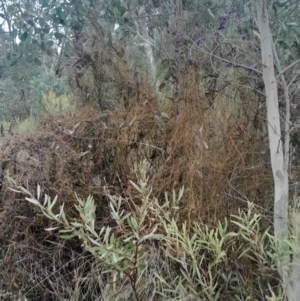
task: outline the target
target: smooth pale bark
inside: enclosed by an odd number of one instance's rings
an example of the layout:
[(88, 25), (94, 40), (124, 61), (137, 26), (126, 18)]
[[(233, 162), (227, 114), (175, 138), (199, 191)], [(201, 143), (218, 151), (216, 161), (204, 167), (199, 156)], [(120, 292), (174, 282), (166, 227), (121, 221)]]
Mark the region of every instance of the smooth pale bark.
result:
[(152, 81), (155, 82), (156, 70), (153, 51), (152, 46), (153, 48), (153, 42), (149, 35), (148, 31), (148, 27), (146, 15), (146, 10), (145, 6), (140, 6), (140, 1), (136, 0), (132, 0), (130, 1), (126, 1), (127, 11), (123, 17), (127, 14), (134, 20), (135, 27), (136, 33), (143, 41), (142, 45), (144, 47), (147, 58), (148, 68), (150, 77)]
[(155, 80), (156, 70), (155, 66), (154, 57), (152, 49), (152, 43), (150, 40), (146, 23), (145, 24), (144, 20), (139, 22), (137, 21), (135, 21), (136, 31), (137, 29), (137, 34), (142, 38), (144, 42), (143, 45), (145, 49), (146, 52), (148, 65), (150, 73), (151, 79), (154, 83)]
[[(271, 162), (274, 181), (274, 232), (279, 242), (278, 251), (281, 256), (278, 265), (278, 270), (282, 278), (287, 296), (289, 301), (294, 301), (299, 300), (300, 294), (300, 275), (299, 256), (293, 253), (292, 260), (289, 256), (281, 239), (288, 238), (288, 201), (289, 197), (288, 168), (288, 159), (285, 163), (282, 143), (282, 139), (280, 127), (280, 119), (278, 103), (278, 95), (277, 84), (274, 67), (273, 46), (273, 41), (269, 26), (267, 6), (267, 0), (253, 0), (256, 7), (258, 24), (260, 34), (263, 71), (263, 77), (265, 86), (267, 110), (267, 115), (269, 142)], [(299, 227), (300, 223), (297, 216), (292, 224)], [(289, 145), (286, 145), (285, 152), (289, 153)], [(289, 131), (285, 135), (289, 135)], [(289, 138), (285, 141), (289, 142)]]
[[(182, 56), (183, 43), (181, 40), (177, 47), (179, 50), (179, 54), (180, 54), (177, 59), (177, 65), (176, 80), (175, 93), (174, 114), (176, 116), (180, 114), (183, 111), (184, 107), (184, 73), (183, 75), (184, 60)], [(182, 34), (183, 30), (183, 15), (182, 0), (176, 0), (176, 14), (175, 18), (176, 24), (176, 30)]]
[[(289, 91), (288, 87), (284, 74), (281, 74), (280, 77), (283, 89), (284, 89), (284, 94), (286, 106), (285, 119), (285, 128), (284, 149), (284, 162), (287, 173), (289, 172), (290, 146), (290, 106), (291, 104), (289, 95)], [(276, 64), (277, 69), (279, 72), (279, 74), (282, 70), (281, 65), (278, 57), (275, 44), (274, 43), (272, 44), (274, 57)]]
[(3, 53), (5, 64), (6, 69), (8, 72), (9, 68), (9, 64), (7, 58), (7, 52), (6, 45), (5, 36), (5, 32), (2, 28), (2, 26), (0, 26), (0, 30), (1, 44), (3, 51)]

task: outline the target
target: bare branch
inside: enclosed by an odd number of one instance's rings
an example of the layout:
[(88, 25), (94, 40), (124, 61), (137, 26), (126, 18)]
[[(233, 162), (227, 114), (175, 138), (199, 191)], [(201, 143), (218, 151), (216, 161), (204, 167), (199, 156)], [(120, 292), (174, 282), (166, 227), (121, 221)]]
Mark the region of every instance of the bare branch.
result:
[[(280, 77), (281, 79), (284, 91), (285, 102), (286, 106), (285, 119), (285, 131), (284, 152), (284, 162), (286, 171), (288, 172), (290, 153), (289, 155), (290, 143), (290, 104), (289, 91), (287, 83), (285, 77), (282, 72)], [(276, 66), (280, 73), (281, 67), (279, 59), (277, 53), (275, 44), (273, 43), (272, 45), (274, 58), (276, 63)]]
[(285, 68), (280, 72), (276, 75), (276, 79), (277, 79), (283, 74), (291, 68), (300, 62), (300, 59), (297, 60)]

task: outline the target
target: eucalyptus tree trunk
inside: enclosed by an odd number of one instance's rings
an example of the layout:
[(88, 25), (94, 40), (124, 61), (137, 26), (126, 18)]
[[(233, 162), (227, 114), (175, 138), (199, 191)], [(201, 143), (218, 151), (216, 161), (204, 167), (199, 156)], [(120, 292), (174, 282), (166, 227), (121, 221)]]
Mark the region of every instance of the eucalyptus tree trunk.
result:
[(156, 69), (155, 64), (154, 57), (152, 49), (152, 43), (149, 36), (147, 26), (148, 25), (144, 22), (146, 21), (135, 21), (135, 25), (136, 27), (137, 33), (142, 39), (144, 41), (143, 46), (144, 46), (147, 57), (148, 67), (150, 72), (149, 73), (152, 81), (155, 82)]
[(3, 30), (1, 24), (0, 27), (1, 46), (2, 45), (4, 59), (6, 70), (7, 72), (9, 69), (9, 64), (7, 58), (7, 53), (5, 37), (5, 31)]
[[(184, 106), (184, 97), (183, 93), (184, 89), (184, 77), (182, 69), (183, 69), (184, 64), (184, 60), (182, 56), (181, 57), (181, 52), (183, 48), (183, 44), (182, 39), (181, 41), (178, 45), (180, 55), (178, 56), (177, 61), (178, 66), (177, 67), (176, 77), (175, 96), (175, 102), (174, 106), (175, 112), (175, 116), (180, 114), (183, 110)], [(176, 28), (182, 35), (183, 31), (183, 15), (182, 0), (176, 0), (176, 13), (175, 18), (176, 24)]]
[[(267, 6), (267, 0), (253, 0), (256, 7), (258, 24), (260, 35), (263, 70), (263, 76), (265, 87), (267, 110), (268, 131), (271, 163), (274, 181), (274, 232), (279, 241), (278, 250), (279, 254), (278, 271), (282, 279), (288, 300), (293, 301), (299, 300), (300, 292), (300, 278), (299, 255), (294, 253), (291, 259), (282, 239), (288, 237), (288, 205), (289, 193), (288, 170), (287, 165), (288, 161), (284, 156), (282, 142), (278, 101), (278, 95), (277, 84), (274, 67), (273, 46), (273, 39), (270, 31)], [(287, 157), (289, 152), (287, 144), (285, 150)], [(291, 223), (297, 224), (296, 220)], [(285, 136), (289, 134), (285, 132)]]

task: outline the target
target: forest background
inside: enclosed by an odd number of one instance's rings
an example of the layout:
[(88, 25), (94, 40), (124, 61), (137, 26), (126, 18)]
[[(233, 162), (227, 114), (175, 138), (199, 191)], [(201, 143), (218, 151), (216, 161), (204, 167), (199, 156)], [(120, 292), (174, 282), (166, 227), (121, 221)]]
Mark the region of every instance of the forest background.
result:
[(0, 84), (1, 158), (0, 243), (0, 300), (282, 300), (299, 300), (299, 218), (298, 214), (299, 172), (299, 111), (300, 13), (299, 0), (276, 1), (208, 0), (68, 0), (10, 1), (0, 0), (1, 27)]

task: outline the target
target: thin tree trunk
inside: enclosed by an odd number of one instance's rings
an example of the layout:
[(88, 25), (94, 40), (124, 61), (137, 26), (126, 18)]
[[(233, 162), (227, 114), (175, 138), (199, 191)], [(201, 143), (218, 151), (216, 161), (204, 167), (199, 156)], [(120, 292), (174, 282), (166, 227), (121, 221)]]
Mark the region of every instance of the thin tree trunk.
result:
[(155, 66), (154, 57), (152, 49), (152, 43), (151, 43), (147, 28), (147, 24), (144, 23), (144, 21), (139, 21), (141, 22), (136, 21), (135, 24), (136, 30), (138, 34), (144, 41), (144, 45), (147, 57), (147, 60), (151, 78), (152, 81), (155, 82), (156, 69)]
[[(280, 257), (278, 264), (278, 271), (284, 283), (285, 291), (289, 301), (294, 301), (299, 300), (300, 292), (300, 274), (299, 257), (297, 254), (293, 254), (291, 262), (288, 252), (285, 247), (283, 240), (288, 238), (288, 207), (289, 193), (288, 170), (289, 140), (286, 135), (289, 135), (289, 120), (285, 127), (286, 131), (285, 136), (285, 144), (286, 160), (283, 152), (278, 101), (278, 95), (277, 84), (274, 67), (273, 48), (273, 41), (269, 26), (267, 6), (267, 0), (253, 0), (255, 4), (257, 12), (258, 25), (260, 33), (262, 59), (263, 67), (263, 77), (265, 86), (267, 109), (267, 116), (269, 140), (271, 163), (274, 181), (274, 231), (275, 235), (278, 239), (278, 250)], [(292, 223), (296, 227), (300, 225), (300, 221), (297, 215), (295, 219)], [(289, 106), (287, 112), (289, 116)]]
[(5, 63), (6, 71), (9, 71), (9, 64), (7, 58), (7, 53), (5, 37), (5, 31), (3, 30), (1, 25), (0, 24), (0, 29), (1, 43), (3, 51), (4, 61)]
[[(184, 89), (184, 76), (183, 72), (184, 62), (182, 55), (183, 55), (183, 45), (182, 38), (179, 44), (178, 43), (179, 55), (177, 61), (176, 83), (175, 90), (175, 99), (174, 110), (175, 116), (180, 114), (183, 110), (184, 106), (184, 97), (183, 93)], [(183, 19), (182, 0), (176, 0), (176, 28), (178, 32), (183, 33)]]

